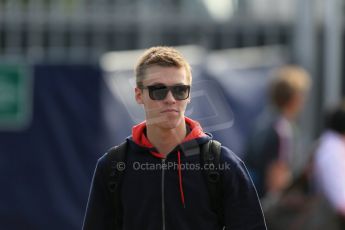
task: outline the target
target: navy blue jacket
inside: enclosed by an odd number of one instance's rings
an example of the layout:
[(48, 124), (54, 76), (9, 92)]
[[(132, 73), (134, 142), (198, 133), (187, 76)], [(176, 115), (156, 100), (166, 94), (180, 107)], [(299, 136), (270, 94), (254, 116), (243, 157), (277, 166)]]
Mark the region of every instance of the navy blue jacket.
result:
[[(120, 190), (120, 194), (123, 210), (123, 230), (130, 230), (188, 230), (192, 229), (203, 230), (218, 230), (223, 228), (219, 225), (216, 213), (212, 210), (206, 182), (201, 169), (200, 158), (200, 145), (210, 140), (212, 137), (203, 133), (198, 123), (186, 118), (186, 122), (192, 130), (183, 143), (179, 145), (164, 158), (161, 154), (156, 152), (154, 147), (149, 143), (145, 136), (145, 124), (143, 123), (133, 129), (133, 135), (127, 139), (126, 168)], [(264, 218), (255, 188), (243, 162), (231, 151), (222, 145), (220, 162), (223, 176), (222, 185), (224, 193), (224, 218), (226, 229), (255, 229), (259, 230), (266, 229)], [(110, 198), (111, 194), (107, 187), (106, 167), (108, 167), (106, 154), (98, 160), (93, 179), (83, 227), (84, 230), (106, 230), (111, 229), (112, 215), (112, 203)]]

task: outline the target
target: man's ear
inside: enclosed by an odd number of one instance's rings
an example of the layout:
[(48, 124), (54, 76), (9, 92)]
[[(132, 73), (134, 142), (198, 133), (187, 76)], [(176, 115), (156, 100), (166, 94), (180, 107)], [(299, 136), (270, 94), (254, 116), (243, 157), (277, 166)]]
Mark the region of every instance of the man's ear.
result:
[(143, 95), (142, 94), (142, 90), (137, 87), (135, 89), (135, 99), (138, 104), (143, 104), (143, 100), (142, 99)]

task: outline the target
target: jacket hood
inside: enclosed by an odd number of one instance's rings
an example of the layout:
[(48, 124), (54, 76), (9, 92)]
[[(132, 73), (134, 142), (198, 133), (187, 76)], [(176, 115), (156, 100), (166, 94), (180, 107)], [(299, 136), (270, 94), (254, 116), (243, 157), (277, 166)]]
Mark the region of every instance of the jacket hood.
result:
[[(180, 144), (181, 145), (187, 145), (191, 142), (196, 140), (199, 143), (205, 142), (210, 139), (211, 135), (204, 133), (201, 126), (198, 122), (191, 119), (187, 117), (185, 117), (185, 122), (188, 127), (190, 131), (183, 140)], [(155, 147), (150, 143), (150, 142), (146, 136), (145, 132), (146, 128), (146, 121), (143, 122), (137, 125), (132, 128), (132, 141), (136, 144), (142, 147), (151, 149)]]

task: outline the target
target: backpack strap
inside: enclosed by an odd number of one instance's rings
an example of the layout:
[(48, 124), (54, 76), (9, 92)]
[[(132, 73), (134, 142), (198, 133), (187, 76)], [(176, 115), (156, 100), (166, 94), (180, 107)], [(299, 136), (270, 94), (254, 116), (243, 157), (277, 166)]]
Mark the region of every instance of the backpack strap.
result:
[(108, 150), (107, 155), (107, 160), (108, 164), (107, 169), (107, 177), (108, 185), (107, 183), (108, 190), (110, 194), (110, 198), (112, 203), (113, 209), (114, 223), (115, 229), (121, 229), (122, 223), (122, 208), (120, 196), (120, 186), (122, 178), (124, 173), (125, 165), (125, 159), (127, 148), (127, 142), (123, 142), (123, 143)]
[(223, 230), (224, 222), (224, 214), (223, 201), (222, 174), (219, 168), (220, 163), (221, 145), (218, 141), (211, 140), (201, 146), (201, 154), (203, 166), (204, 170), (203, 170), (207, 185), (213, 211), (217, 213), (218, 218)]

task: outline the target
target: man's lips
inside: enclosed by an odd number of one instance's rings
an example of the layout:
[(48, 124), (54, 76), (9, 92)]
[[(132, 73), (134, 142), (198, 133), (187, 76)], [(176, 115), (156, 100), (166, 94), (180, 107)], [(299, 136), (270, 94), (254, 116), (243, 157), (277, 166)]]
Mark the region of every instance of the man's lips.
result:
[(162, 113), (169, 113), (173, 112), (178, 113), (178, 110), (174, 109), (166, 109), (161, 112)]

